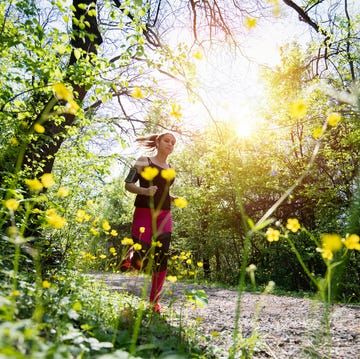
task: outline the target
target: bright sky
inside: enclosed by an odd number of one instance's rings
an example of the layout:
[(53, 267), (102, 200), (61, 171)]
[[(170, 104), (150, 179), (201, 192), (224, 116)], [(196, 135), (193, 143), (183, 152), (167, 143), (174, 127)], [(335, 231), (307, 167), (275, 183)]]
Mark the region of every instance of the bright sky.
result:
[[(261, 84), (259, 82), (259, 71), (262, 65), (273, 67), (278, 64), (280, 59), (279, 52), (281, 45), (292, 40), (305, 41), (309, 38), (306, 32), (307, 27), (299, 22), (295, 14), (282, 14), (280, 18), (274, 18), (273, 23), (261, 24), (248, 31), (248, 38), (240, 40), (245, 46), (244, 54), (248, 59), (240, 55), (236, 57), (226, 49), (219, 49), (213, 52), (212, 56), (197, 63), (198, 72), (201, 79), (201, 96), (211, 110), (213, 117), (217, 120), (227, 120), (237, 123), (237, 131), (240, 136), (247, 136), (255, 129), (257, 123), (262, 120), (256, 117), (255, 112), (257, 107), (263, 100)], [(201, 107), (196, 105), (191, 108), (193, 119), (201, 127), (209, 123), (209, 117)]]

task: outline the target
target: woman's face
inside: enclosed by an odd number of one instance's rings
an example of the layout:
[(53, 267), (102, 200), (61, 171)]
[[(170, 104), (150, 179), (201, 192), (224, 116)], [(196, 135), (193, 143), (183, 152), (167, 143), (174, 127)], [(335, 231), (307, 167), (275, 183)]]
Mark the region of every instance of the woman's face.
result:
[(172, 153), (176, 142), (176, 140), (174, 136), (170, 134), (165, 134), (161, 136), (158, 141), (158, 151), (162, 152), (166, 152), (168, 154)]

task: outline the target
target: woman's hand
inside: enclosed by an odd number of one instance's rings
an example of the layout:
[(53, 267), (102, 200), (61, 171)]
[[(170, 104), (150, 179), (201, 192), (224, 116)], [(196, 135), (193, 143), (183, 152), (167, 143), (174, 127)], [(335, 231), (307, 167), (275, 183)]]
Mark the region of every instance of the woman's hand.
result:
[(147, 188), (147, 195), (150, 196), (154, 196), (158, 188), (157, 186), (151, 186)]

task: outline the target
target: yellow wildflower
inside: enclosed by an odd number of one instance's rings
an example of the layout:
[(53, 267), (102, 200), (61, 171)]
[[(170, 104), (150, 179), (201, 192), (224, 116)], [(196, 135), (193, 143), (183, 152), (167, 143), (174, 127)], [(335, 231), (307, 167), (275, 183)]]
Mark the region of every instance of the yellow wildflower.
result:
[(191, 259), (187, 259), (186, 262), (186, 264), (190, 265), (192, 262), (192, 260)]
[(332, 260), (333, 258), (333, 252), (330, 250), (325, 248), (321, 248), (323, 249), (320, 249), (321, 254), (323, 259)]
[(151, 181), (158, 175), (159, 171), (158, 169), (154, 167), (148, 167), (150, 166), (146, 167), (145, 167), (143, 171), (142, 170), (141, 175), (145, 180), (150, 181)]
[(73, 115), (77, 115), (75, 114), (79, 111), (80, 107), (75, 100), (72, 100), (68, 102), (65, 107), (65, 112)]
[(34, 131), (40, 134), (44, 133), (45, 131), (45, 127), (38, 123), (37, 122), (34, 126)]
[(297, 219), (295, 218), (289, 218), (287, 221), (286, 228), (295, 233), (300, 229), (300, 225)]
[(55, 182), (52, 174), (50, 173), (46, 173), (42, 175), (40, 179), (42, 184), (45, 188), (49, 188), (54, 185)]
[(101, 259), (105, 259), (106, 257), (106, 255), (102, 254), (100, 254), (99, 257)]
[(141, 89), (137, 86), (135, 86), (131, 94), (132, 97), (137, 99), (141, 99), (145, 97)]
[(340, 250), (342, 247), (342, 240), (340, 235), (336, 234), (323, 234), (321, 237), (322, 247), (323, 249), (327, 249), (333, 252), (336, 251)]
[(15, 211), (17, 210), (20, 204), (16, 199), (12, 198), (13, 199), (9, 199), (5, 201), (5, 205), (8, 210)]
[(19, 144), (19, 143), (16, 137), (11, 137), (10, 139), (10, 143), (13, 145), (15, 145)]
[(176, 104), (172, 104), (171, 108), (170, 115), (171, 116), (177, 119), (181, 118), (182, 116), (181, 109), (181, 105)]
[(53, 90), (56, 96), (59, 100), (64, 99), (62, 100), (68, 101), (68, 102), (73, 100), (73, 96), (72, 91), (69, 90), (65, 85), (61, 83), (58, 83), (53, 85)]
[(61, 216), (57, 213), (55, 209), (50, 209), (46, 211), (46, 216), (45, 218), (48, 224), (53, 227), (59, 229), (64, 227), (67, 222), (66, 219)]
[(323, 129), (320, 127), (318, 127), (314, 129), (313, 134), (313, 138), (318, 139), (323, 133)]
[(13, 297), (17, 297), (21, 295), (21, 293), (17, 290), (15, 290), (11, 292), (11, 294)]
[(62, 197), (67, 197), (70, 193), (69, 189), (68, 189), (61, 187), (60, 187), (57, 192), (57, 196)]
[(36, 179), (25, 179), (25, 182), (27, 186), (28, 186), (31, 191), (36, 192), (41, 191), (43, 189), (43, 185), (42, 184), (39, 180), (35, 178)]
[(111, 227), (108, 221), (107, 220), (103, 220), (102, 224), (102, 228), (106, 231), (108, 231), (112, 228)]
[(86, 214), (85, 210), (81, 209), (79, 209), (76, 214), (76, 218), (77, 222), (82, 223), (84, 220), (84, 218)]
[(278, 241), (280, 237), (280, 231), (272, 228), (271, 227), (267, 229), (266, 233), (266, 237), (269, 242)]
[(122, 246), (123, 245), (132, 245), (134, 244), (133, 239), (126, 237), (121, 241)]
[(46, 289), (51, 287), (51, 283), (49, 281), (45, 280), (42, 282), (42, 287)]
[(133, 249), (136, 251), (138, 251), (142, 249), (142, 245), (140, 243), (136, 243), (133, 245)]
[(182, 197), (178, 197), (173, 200), (175, 201), (173, 201), (176, 206), (180, 208), (184, 208), (186, 207), (188, 203), (186, 199)]
[(327, 122), (329, 126), (336, 126), (337, 124), (341, 119), (341, 115), (339, 113), (333, 112), (334, 113), (330, 113), (327, 118)]
[(359, 242), (360, 238), (359, 236), (355, 234), (350, 234), (352, 235), (346, 235), (346, 237), (344, 240), (344, 245), (349, 249), (351, 249), (360, 250), (360, 244)]
[(145, 227), (140, 227), (139, 230), (140, 233), (145, 233)]
[(192, 57), (196, 59), (201, 61), (203, 59), (203, 55), (201, 51), (202, 50), (197, 49), (199, 50), (197, 50), (192, 53)]
[(112, 229), (110, 233), (110, 235), (116, 237), (118, 234), (118, 232), (114, 229)]
[(258, 21), (254, 18), (252, 18), (248, 17), (247, 19), (246, 17), (245, 24), (246, 28), (250, 29), (249, 30), (256, 26), (257, 22)]
[(177, 281), (177, 277), (175, 276), (168, 276), (166, 277), (169, 282), (174, 283)]
[(169, 169), (165, 169), (161, 170), (161, 176), (168, 181), (170, 181), (175, 178), (176, 173), (174, 169), (172, 168), (167, 168)]
[(99, 236), (100, 234), (100, 232), (94, 228), (92, 227), (91, 226), (90, 231), (94, 236)]
[(200, 268), (203, 267), (203, 263), (201, 262), (197, 262), (197, 266)]
[(307, 109), (307, 107), (305, 103), (301, 100), (298, 100), (291, 103), (289, 109), (290, 116), (295, 119), (299, 119), (306, 115)]
[(116, 251), (117, 250), (113, 247), (112, 247), (109, 249), (110, 253), (115, 253)]

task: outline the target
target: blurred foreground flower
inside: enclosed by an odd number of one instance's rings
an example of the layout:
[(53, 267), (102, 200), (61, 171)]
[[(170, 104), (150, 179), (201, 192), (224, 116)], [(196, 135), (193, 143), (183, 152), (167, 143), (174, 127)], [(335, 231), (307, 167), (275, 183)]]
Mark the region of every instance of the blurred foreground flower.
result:
[(69, 102), (73, 100), (73, 93), (62, 83), (58, 83), (53, 85), (53, 90), (55, 94), (56, 97), (60, 100), (62, 99)]
[(158, 169), (154, 167), (148, 167), (150, 166), (146, 167), (145, 167), (143, 171), (142, 170), (141, 175), (145, 180), (150, 181), (151, 181), (158, 175), (159, 171)]
[(9, 199), (5, 201), (5, 205), (8, 210), (16, 211), (18, 208), (20, 204), (16, 199), (12, 198), (13, 199)]
[(174, 203), (177, 207), (181, 208), (185, 208), (186, 207), (188, 203), (186, 199), (182, 197), (178, 197), (174, 199)]
[(161, 170), (161, 176), (168, 181), (170, 181), (175, 178), (176, 173), (174, 169), (172, 168), (167, 168), (169, 169), (165, 169)]
[(25, 182), (28, 187), (29, 187), (30, 191), (37, 192), (41, 191), (43, 189), (43, 185), (38, 179), (34, 178), (35, 179), (25, 179)]
[(297, 100), (297, 101), (292, 102), (289, 107), (289, 113), (291, 117), (295, 119), (299, 119), (306, 115), (307, 111), (307, 107), (305, 103), (301, 100)]
[(338, 113), (330, 113), (327, 118), (327, 122), (329, 125), (330, 126), (336, 126), (337, 124), (341, 119), (341, 115)]

